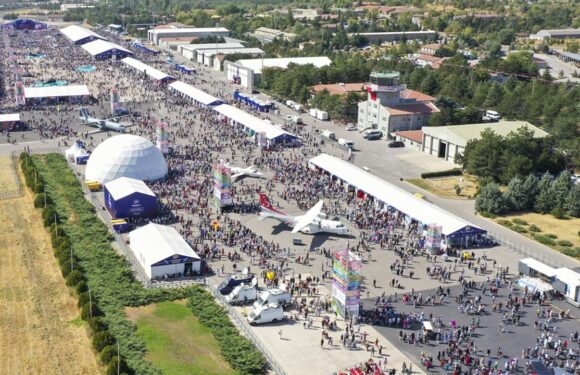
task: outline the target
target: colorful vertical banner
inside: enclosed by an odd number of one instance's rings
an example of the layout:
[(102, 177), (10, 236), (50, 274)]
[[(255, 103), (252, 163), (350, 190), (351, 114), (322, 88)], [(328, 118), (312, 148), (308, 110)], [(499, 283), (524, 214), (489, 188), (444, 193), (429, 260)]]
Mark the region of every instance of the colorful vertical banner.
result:
[(437, 254), (441, 251), (442, 233), (442, 227), (434, 224), (427, 225), (427, 228), (425, 238), (425, 249), (431, 254)]
[(216, 204), (216, 207), (220, 208), (231, 205), (233, 203), (232, 194), (231, 169), (224, 165), (223, 161), (219, 161), (221, 162), (215, 165), (214, 166), (213, 176), (214, 190), (214, 196)]
[(358, 256), (346, 249), (334, 253), (333, 271), (334, 275), (332, 288), (333, 304), (336, 311), (343, 317), (358, 316), (359, 312), (360, 303), (361, 283), (362, 279), (361, 275), (362, 261)]
[(111, 89), (110, 95), (111, 113), (114, 115), (119, 112), (120, 108), (121, 110), (120, 95), (119, 88), (115, 87)]
[(167, 131), (168, 125), (166, 122), (160, 121), (156, 123), (156, 129), (157, 141), (156, 146), (160, 149), (163, 154), (166, 154), (169, 150)]

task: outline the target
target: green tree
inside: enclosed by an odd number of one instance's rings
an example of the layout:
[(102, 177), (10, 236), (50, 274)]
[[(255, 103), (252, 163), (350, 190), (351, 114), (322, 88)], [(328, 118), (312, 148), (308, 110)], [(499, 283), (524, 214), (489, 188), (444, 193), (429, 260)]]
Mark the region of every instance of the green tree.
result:
[(439, 88), (439, 85), (436, 78), (434, 73), (430, 72), (425, 78), (421, 84), (421, 91), (430, 95), (432, 95), (436, 94)]
[(557, 179), (553, 182), (552, 186), (552, 190), (554, 198), (554, 208), (562, 210), (566, 209), (567, 203), (567, 199), (573, 185), (573, 182), (571, 178), (571, 174), (566, 170), (560, 174)]
[(565, 207), (569, 215), (575, 217), (580, 217), (580, 184), (573, 184), (575, 185), (571, 188), (567, 198), (566, 205)]
[(554, 207), (555, 202), (552, 190), (552, 179), (550, 175), (546, 172), (540, 180), (538, 187), (538, 193), (536, 197), (534, 208), (536, 211), (544, 214), (550, 212)]
[(491, 177), (498, 182), (503, 171), (503, 167), (501, 159), (504, 147), (503, 137), (496, 134), (493, 130), (485, 129), (481, 134), (480, 139), (471, 139), (466, 145), (462, 159), (463, 167), (468, 173), (476, 175), (480, 177)]
[(521, 176), (516, 176), (510, 180), (509, 184), (505, 193), (506, 203), (511, 210), (520, 211), (527, 209), (526, 205), (529, 194), (529, 192), (525, 190), (525, 181)]
[(492, 182), (487, 184), (481, 191), (481, 193), (476, 197), (475, 207), (478, 212), (484, 212), (499, 215), (506, 211), (507, 207), (504, 196), (499, 187), (497, 183)]

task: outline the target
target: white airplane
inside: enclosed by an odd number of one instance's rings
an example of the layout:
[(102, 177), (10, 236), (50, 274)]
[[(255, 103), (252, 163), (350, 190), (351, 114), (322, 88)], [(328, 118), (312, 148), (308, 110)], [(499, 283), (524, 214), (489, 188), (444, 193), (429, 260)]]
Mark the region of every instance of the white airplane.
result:
[(225, 166), (231, 169), (232, 174), (231, 179), (232, 177), (232, 181), (236, 181), (239, 178), (245, 176), (257, 178), (265, 178), (265, 177), (262, 172), (259, 172), (253, 165), (249, 167), (245, 168), (237, 167), (232, 166), (227, 163), (226, 162)]
[(325, 214), (321, 212), (323, 201), (321, 200), (304, 215), (296, 216), (290, 216), (274, 208), (266, 194), (260, 193), (261, 216), (260, 221), (268, 218), (272, 218), (293, 227), (292, 233), (302, 232), (307, 234), (328, 233), (343, 235), (351, 234), (349, 229), (339, 221), (331, 220), (327, 220)]
[[(111, 119), (102, 119), (91, 117), (87, 109), (82, 107), (81, 106), (79, 114), (79, 119), (83, 120), (83, 124), (88, 126), (95, 127), (102, 131), (110, 131), (123, 132), (129, 127), (126, 125), (124, 125), (116, 121), (112, 121)], [(113, 119), (121, 118), (117, 117)]]

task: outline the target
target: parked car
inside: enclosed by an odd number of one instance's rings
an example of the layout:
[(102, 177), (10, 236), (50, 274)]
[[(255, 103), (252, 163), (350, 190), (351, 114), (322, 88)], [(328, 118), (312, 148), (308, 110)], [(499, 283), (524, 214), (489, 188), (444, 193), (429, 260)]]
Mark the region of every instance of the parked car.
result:
[(377, 140), (381, 138), (382, 136), (382, 131), (378, 130), (368, 130), (363, 133), (363, 138), (367, 139), (368, 140)]
[(355, 125), (351, 123), (350, 123), (346, 125), (346, 130), (349, 131), (355, 131), (357, 129)]
[(400, 148), (405, 146), (404, 142), (400, 141), (393, 141), (388, 144), (389, 149), (390, 148)]

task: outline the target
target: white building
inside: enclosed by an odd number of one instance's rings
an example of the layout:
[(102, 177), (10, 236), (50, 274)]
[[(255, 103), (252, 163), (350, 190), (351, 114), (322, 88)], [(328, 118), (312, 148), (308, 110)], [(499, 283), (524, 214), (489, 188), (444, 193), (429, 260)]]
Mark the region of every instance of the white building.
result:
[(429, 116), (440, 110), (433, 104), (434, 98), (416, 91), (406, 89), (404, 85), (399, 84), (399, 73), (395, 72), (373, 72), (370, 77), (370, 81), (367, 87), (368, 95), (367, 100), (358, 104), (358, 120), (357, 125), (360, 130), (367, 129), (379, 129), (386, 135), (397, 131), (416, 130), (428, 124)]
[(548, 133), (525, 121), (502, 121), (495, 123), (474, 124), (449, 126), (429, 127), (422, 127), (423, 135), (422, 150), (428, 154), (433, 155), (455, 163), (456, 156), (463, 153), (468, 140), (480, 138), (482, 132), (487, 129), (491, 129), (498, 135), (506, 136), (511, 132), (516, 132), (520, 127), (525, 127), (533, 131), (535, 138), (541, 138), (546, 137)]
[(311, 64), (318, 68), (329, 65), (333, 62), (327, 56), (307, 57), (285, 58), (246, 59), (234, 62), (224, 61), (224, 72), (228, 80), (235, 82), (247, 88), (251, 88), (260, 84), (262, 68), (275, 68), (286, 69), (290, 64), (305, 65)]
[(576, 38), (580, 38), (580, 29), (574, 29), (570, 28), (570, 29), (543, 30), (540, 30), (538, 33), (529, 35), (529, 39), (533, 40), (537, 40), (544, 41), (551, 39), (563, 39)]
[(210, 36), (223, 37), (229, 37), (229, 30), (222, 27), (213, 27), (211, 28), (195, 28), (155, 29), (148, 30), (148, 41), (153, 44), (158, 45), (160, 44), (160, 40), (164, 38), (179, 38), (183, 37), (200, 38), (206, 38)]
[(213, 66), (215, 65), (214, 57), (217, 55), (222, 55), (224, 56), (237, 54), (240, 55), (246, 55), (261, 56), (265, 54), (263, 50), (259, 48), (231, 48), (222, 50), (220, 49), (211, 49), (200, 51), (202, 53), (198, 53), (197, 62), (204, 65), (209, 67), (220, 68), (221, 64), (220, 63), (217, 67)]
[(129, 233), (130, 248), (147, 275), (151, 279), (161, 279), (166, 276), (170, 278), (174, 277), (191, 276), (195, 274), (199, 274), (201, 270), (201, 258), (195, 253), (191, 247), (173, 227), (150, 223)]
[(178, 48), (178, 52), (184, 57), (197, 62), (198, 60), (198, 54), (199, 54), (207, 50), (220, 50), (222, 51), (230, 49), (245, 48), (241, 43), (202, 43), (200, 44), (190, 44), (180, 45)]

